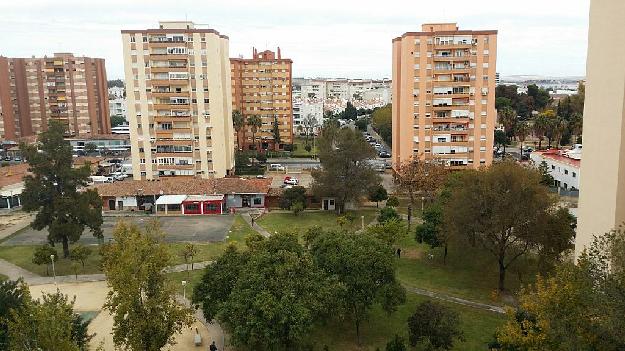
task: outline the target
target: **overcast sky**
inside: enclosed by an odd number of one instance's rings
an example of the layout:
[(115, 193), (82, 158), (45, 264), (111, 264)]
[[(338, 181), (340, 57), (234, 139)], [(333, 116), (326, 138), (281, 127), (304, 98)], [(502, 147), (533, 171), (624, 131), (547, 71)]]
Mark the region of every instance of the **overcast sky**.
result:
[(61, 51), (106, 59), (108, 79), (123, 78), (123, 66), (120, 29), (156, 28), (159, 20), (189, 20), (207, 25), (230, 37), (230, 56), (250, 56), (253, 45), (259, 49), (281, 47), (283, 56), (294, 60), (294, 77), (317, 77), (381, 78), (391, 76), (391, 40), (407, 31), (418, 31), (423, 22), (457, 22), (462, 29), (499, 29), (497, 70), (503, 75), (532, 74), (554, 76), (583, 76), (585, 72), (589, 0), (448, 0), (444, 1), (400, 0), (355, 1), (351, 0), (274, 1), (270, 0), (105, 0), (0, 0), (0, 32), (2, 36), (0, 55), (14, 57), (41, 56)]

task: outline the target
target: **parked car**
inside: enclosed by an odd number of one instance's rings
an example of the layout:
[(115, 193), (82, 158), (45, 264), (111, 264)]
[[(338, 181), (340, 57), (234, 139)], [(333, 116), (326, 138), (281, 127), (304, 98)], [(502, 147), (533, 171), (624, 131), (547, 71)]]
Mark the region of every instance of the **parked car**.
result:
[(4, 161), (11, 161), (12, 160), (11, 156), (8, 156), (8, 155), (4, 157)]
[(379, 157), (382, 158), (390, 158), (391, 156), (391, 154), (386, 151), (382, 151), (379, 153)]
[(284, 184), (293, 185), (298, 185), (299, 181), (297, 178), (288, 176), (284, 178)]
[(23, 159), (19, 156), (15, 156), (14, 161), (19, 162), (23, 161), (21, 160)]
[(266, 176), (261, 174), (260, 175), (256, 175), (256, 178), (259, 179), (266, 179)]
[(117, 181), (121, 181), (129, 177), (129, 175), (125, 173), (119, 171), (114, 173), (113, 173), (108, 177), (112, 177), (112, 178)]
[(378, 143), (377, 143), (373, 146), (377, 148), (382, 148), (382, 145)]
[(286, 169), (286, 167), (280, 164), (270, 164), (269, 169), (271, 171), (285, 171)]

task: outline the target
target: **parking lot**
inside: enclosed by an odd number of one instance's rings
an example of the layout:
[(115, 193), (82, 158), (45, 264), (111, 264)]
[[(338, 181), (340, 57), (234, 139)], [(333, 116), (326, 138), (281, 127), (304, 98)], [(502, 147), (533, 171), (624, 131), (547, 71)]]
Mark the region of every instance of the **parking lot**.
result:
[[(165, 233), (165, 241), (170, 242), (183, 242), (187, 241), (198, 242), (211, 242), (224, 240), (234, 220), (232, 216), (223, 215), (221, 216), (190, 216), (168, 217), (158, 217), (162, 229)], [(46, 242), (47, 230), (37, 231), (29, 227), (19, 231), (20, 232), (2, 243), (1, 245), (25, 245), (42, 244)], [(119, 220), (123, 220), (134, 223), (141, 227), (156, 217), (104, 217), (104, 222), (102, 226), (104, 234), (104, 240), (107, 241), (112, 237), (112, 232), (116, 224)], [(87, 245), (98, 243), (97, 239), (88, 231), (84, 232), (79, 242)]]
[(284, 179), (288, 176), (297, 178), (299, 182), (298, 185), (309, 188), (312, 183), (312, 177), (309, 171), (303, 171), (301, 172), (287, 172), (286, 174), (283, 172), (269, 172), (265, 175), (268, 177), (272, 177), (272, 182), (271, 187), (277, 188), (282, 186), (284, 183)]

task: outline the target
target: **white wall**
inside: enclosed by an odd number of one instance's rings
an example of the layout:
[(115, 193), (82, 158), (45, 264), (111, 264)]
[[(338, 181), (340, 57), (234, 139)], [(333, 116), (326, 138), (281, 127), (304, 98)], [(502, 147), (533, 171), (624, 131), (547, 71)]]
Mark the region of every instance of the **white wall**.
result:
[(550, 174), (558, 183), (560, 188), (571, 190), (573, 188), (579, 190), (580, 170), (576, 167), (545, 156), (539, 153), (532, 153), (530, 157), (537, 169), (544, 160), (547, 164)]

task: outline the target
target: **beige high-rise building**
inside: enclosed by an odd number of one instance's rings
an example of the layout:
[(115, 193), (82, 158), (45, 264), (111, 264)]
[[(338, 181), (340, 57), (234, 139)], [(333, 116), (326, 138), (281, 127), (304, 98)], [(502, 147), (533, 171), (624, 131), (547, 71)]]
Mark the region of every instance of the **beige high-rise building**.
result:
[(625, 220), (625, 60), (625, 26), (621, 25), (625, 20), (625, 1), (591, 0), (588, 45), (583, 134), (583, 153), (581, 163), (580, 193), (576, 245), (576, 257), (591, 242), (593, 235), (601, 235), (621, 225)]
[(85, 57), (77, 57), (70, 53), (55, 53), (52, 57), (34, 58), (12, 58), (0, 57), (0, 139), (14, 140), (18, 138), (35, 135), (47, 129), (49, 121), (56, 120), (66, 125), (66, 136), (85, 136), (111, 133), (105, 64), (104, 59)]
[(228, 37), (221, 35), (216, 30), (196, 28), (193, 22), (159, 22), (159, 29), (122, 30), (127, 100), (127, 109), (131, 138), (133, 179), (152, 179), (172, 176), (223, 177), (231, 173), (234, 167), (234, 131), (232, 123), (232, 103)]
[(493, 157), (494, 127), (496, 119), (495, 102), (495, 87), (497, 44), (497, 30), (460, 30), (455, 23), (423, 24), (421, 32), (408, 32), (393, 40), (392, 113), (392, 159), (394, 168), (414, 156), (423, 159), (438, 159), (455, 169), (475, 168), (490, 165)]
[[(269, 50), (259, 52), (253, 48), (252, 59), (236, 58), (230, 58), (232, 79), (233, 109), (241, 112), (245, 120), (252, 116), (258, 116), (263, 124), (256, 133), (252, 133), (251, 127), (246, 126), (239, 137), (239, 149), (248, 149), (252, 147), (273, 150), (281, 150), (286, 145), (292, 144), (293, 140), (292, 128), (293, 124), (292, 93), (292, 59), (282, 58), (280, 48), (278, 48), (277, 53)], [(280, 140), (277, 144), (274, 135), (274, 127), (276, 120), (278, 124)], [(253, 142), (252, 137), (256, 138)]]

